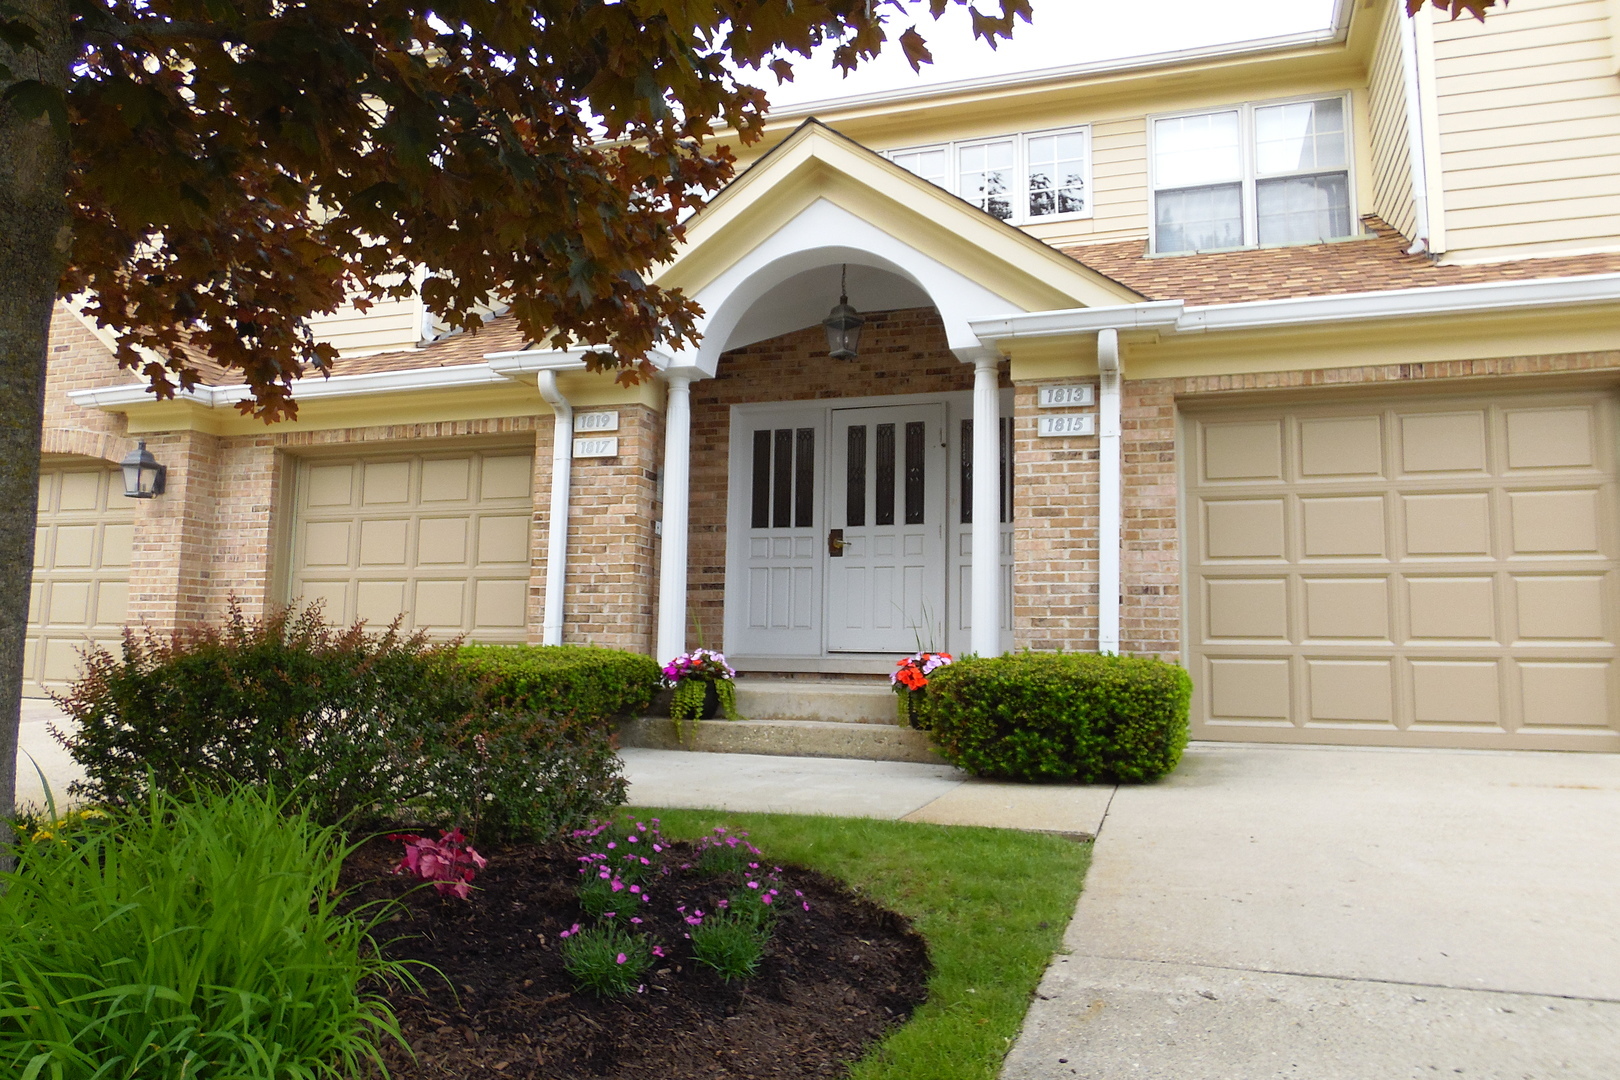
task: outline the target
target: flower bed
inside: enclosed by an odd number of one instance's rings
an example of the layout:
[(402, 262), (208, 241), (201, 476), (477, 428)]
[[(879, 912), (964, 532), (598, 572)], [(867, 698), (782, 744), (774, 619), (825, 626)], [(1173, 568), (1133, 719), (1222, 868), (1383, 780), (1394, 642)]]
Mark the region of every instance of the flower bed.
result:
[[(767, 1077), (776, 1080), (841, 1076), (868, 1046), (905, 1021), (924, 997), (929, 967), (924, 944), (899, 917), (855, 896), (829, 877), (791, 866), (776, 870), (723, 836), (703, 844), (663, 843), (643, 875), (624, 872), (627, 835), (652, 848), (647, 831), (584, 834), (562, 843), (489, 849), (466, 901), (393, 875), (401, 847), (379, 838), (350, 858), (344, 878), (360, 885), (355, 901), (403, 896), (402, 916), (376, 933), (389, 959), (431, 963), (445, 978), (423, 970), (421, 991), (389, 994), (416, 1061), (395, 1048), (385, 1048), (392, 1074), (402, 1080), (494, 1077), (573, 1078)], [(727, 975), (697, 957), (702, 927), (720, 925), (752, 881), (782, 906), (751, 974)], [(585, 959), (610, 971), (645, 959), (647, 966), (622, 996), (596, 991), (569, 970), (573, 943), (593, 932), (597, 945), (613, 934), (614, 946)], [(607, 868), (606, 906), (582, 903), (581, 888)]]

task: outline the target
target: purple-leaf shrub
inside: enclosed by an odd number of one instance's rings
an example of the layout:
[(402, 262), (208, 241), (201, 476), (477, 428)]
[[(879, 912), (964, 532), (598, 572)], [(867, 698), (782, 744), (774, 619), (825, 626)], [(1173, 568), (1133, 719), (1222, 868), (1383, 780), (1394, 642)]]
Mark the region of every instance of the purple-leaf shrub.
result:
[(458, 829), (442, 831), (439, 841), (412, 834), (391, 835), (389, 839), (404, 842), (404, 855), (394, 872), (408, 874), (431, 884), (442, 895), (453, 895), (464, 900), (470, 897), (470, 885), (477, 873), (487, 865), (487, 859), (467, 844), (465, 835)]

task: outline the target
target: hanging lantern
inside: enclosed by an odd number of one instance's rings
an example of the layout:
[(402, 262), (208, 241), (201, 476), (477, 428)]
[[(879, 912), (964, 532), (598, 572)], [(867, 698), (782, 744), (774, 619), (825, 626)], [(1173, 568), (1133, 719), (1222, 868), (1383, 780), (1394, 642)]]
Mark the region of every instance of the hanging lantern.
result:
[(837, 360), (853, 360), (857, 357), (861, 331), (865, 321), (858, 311), (848, 303), (847, 288), (847, 264), (841, 270), (841, 294), (839, 303), (833, 308), (823, 324), (827, 334), (830, 358)]
[(166, 467), (157, 463), (152, 454), (147, 450), (145, 441), (140, 439), (136, 448), (120, 462), (123, 475), (125, 496), (140, 499), (150, 499), (165, 492)]

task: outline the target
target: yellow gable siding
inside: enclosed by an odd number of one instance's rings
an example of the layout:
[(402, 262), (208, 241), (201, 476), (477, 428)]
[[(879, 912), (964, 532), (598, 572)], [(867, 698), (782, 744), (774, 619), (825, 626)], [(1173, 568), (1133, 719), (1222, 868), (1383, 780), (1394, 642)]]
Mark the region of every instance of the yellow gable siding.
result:
[(1613, 248), (1620, 240), (1620, 83), (1614, 76), (1609, 0), (1516, 0), (1509, 8), (1493, 11), (1483, 25), (1468, 19), (1435, 21), (1433, 32), (1448, 258), (1466, 260)]
[(1386, 8), (1369, 78), (1370, 122), (1372, 141), (1371, 181), (1373, 211), (1408, 238), (1412, 238), (1416, 227), (1406, 98), (1401, 44), (1403, 5), (1390, 3)]
[(331, 343), (345, 356), (401, 350), (414, 347), (422, 338), (423, 307), (418, 297), (374, 302), (364, 314), (349, 304), (330, 315), (315, 317), (311, 322), (317, 340)]

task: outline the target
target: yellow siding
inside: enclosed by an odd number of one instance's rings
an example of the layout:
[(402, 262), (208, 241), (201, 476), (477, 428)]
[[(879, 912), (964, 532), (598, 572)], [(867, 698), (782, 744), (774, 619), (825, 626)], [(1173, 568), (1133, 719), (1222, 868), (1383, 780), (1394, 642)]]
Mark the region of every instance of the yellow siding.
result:
[(1371, 180), (1374, 212), (1408, 238), (1413, 238), (1416, 227), (1407, 108), (1401, 46), (1403, 5), (1391, 2), (1386, 8), (1369, 78), (1370, 117), (1372, 140)]
[(351, 356), (413, 348), (422, 338), (422, 305), (419, 298), (374, 302), (364, 314), (348, 304), (331, 315), (315, 317), (311, 322), (317, 340), (331, 343), (337, 347), (342, 355)]
[(1095, 242), (1146, 237), (1148, 229), (1148, 177), (1145, 118), (1129, 118), (1093, 123), (1093, 196), (1094, 216), (1090, 218), (1028, 227), (1026, 231), (1046, 242), (1061, 245), (1071, 242)]
[(1483, 25), (1469, 19), (1436, 21), (1433, 27), (1440, 144), (1446, 214), (1447, 258), (1463, 261), (1616, 247), (1620, 240), (1620, 84), (1614, 77), (1614, 43), (1610, 0), (1516, 0), (1509, 8), (1493, 11)]

